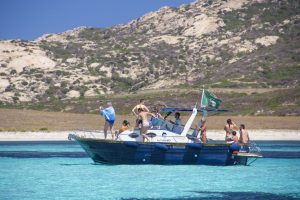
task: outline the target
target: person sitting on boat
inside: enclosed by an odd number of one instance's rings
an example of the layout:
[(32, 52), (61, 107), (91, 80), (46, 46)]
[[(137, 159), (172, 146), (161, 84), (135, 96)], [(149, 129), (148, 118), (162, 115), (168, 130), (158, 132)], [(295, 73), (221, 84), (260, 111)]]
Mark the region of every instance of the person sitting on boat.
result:
[(239, 141), (237, 134), (237, 132), (236, 131), (232, 131), (232, 142), (234, 143), (238, 143)]
[(138, 109), (140, 108), (147, 112), (149, 112), (149, 109), (143, 104), (145, 104), (145, 100), (144, 99), (140, 99), (140, 103), (135, 106), (132, 110), (132, 112), (136, 117), (137, 118), (136, 123), (136, 127), (139, 127), (140, 123), (140, 121), (138, 119)]
[(180, 113), (178, 112), (176, 112), (174, 116), (175, 117), (175, 121), (169, 120), (170, 123), (166, 123), (166, 129), (170, 131), (174, 131), (179, 134), (180, 134), (182, 130), (181, 131), (182, 127), (182, 124), (180, 116)]
[(102, 106), (99, 107), (100, 115), (104, 116), (105, 120), (104, 131), (104, 136), (105, 140), (107, 137), (107, 133), (108, 129), (110, 129), (112, 136), (113, 141), (115, 136), (113, 131), (113, 127), (115, 120), (115, 111), (113, 107), (111, 102), (108, 102), (107, 105), (108, 107), (104, 109), (103, 108)]
[(240, 125), (240, 129), (239, 134), (240, 132), (240, 137), (239, 142), (245, 144), (249, 143), (250, 141), (249, 135), (247, 130), (246, 129), (244, 124), (242, 124)]
[(130, 129), (130, 123), (126, 120), (125, 119), (122, 123), (122, 125), (120, 129), (119, 130), (119, 134), (125, 131)]
[(237, 128), (236, 124), (230, 119), (227, 119), (227, 123), (224, 127), (225, 133), (226, 131), (225, 142), (229, 143), (228, 142), (230, 143), (231, 142), (234, 140), (232, 140), (233, 136), (232, 135), (232, 131)]
[(232, 131), (232, 141), (226, 143), (230, 143), (231, 144), (229, 148), (230, 148), (230, 149), (233, 154), (237, 154), (239, 151), (241, 147), (238, 143), (239, 140), (238, 139), (237, 132), (236, 131)]
[(141, 120), (142, 122), (142, 126), (140, 130), (140, 134), (141, 134), (143, 138), (143, 141), (144, 143), (146, 138), (148, 142), (149, 140), (150, 139), (146, 135), (150, 125), (149, 126), (149, 122), (147, 118), (147, 114), (148, 115), (155, 117), (154, 116), (152, 113), (145, 111), (141, 108), (138, 108), (138, 120)]
[(182, 124), (180, 116), (180, 113), (178, 112), (176, 112), (174, 116), (175, 118), (175, 122), (171, 120), (170, 121), (172, 124), (181, 126)]

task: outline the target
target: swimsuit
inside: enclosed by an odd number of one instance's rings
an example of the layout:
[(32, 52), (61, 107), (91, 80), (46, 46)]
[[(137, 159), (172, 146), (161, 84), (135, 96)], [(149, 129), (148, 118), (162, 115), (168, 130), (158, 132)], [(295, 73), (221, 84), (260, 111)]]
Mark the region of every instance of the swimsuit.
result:
[(145, 127), (149, 127), (149, 122), (147, 120), (143, 120), (142, 124), (144, 128)]
[(110, 120), (106, 119), (106, 123), (107, 122), (111, 125), (113, 125), (115, 121), (116, 120)]

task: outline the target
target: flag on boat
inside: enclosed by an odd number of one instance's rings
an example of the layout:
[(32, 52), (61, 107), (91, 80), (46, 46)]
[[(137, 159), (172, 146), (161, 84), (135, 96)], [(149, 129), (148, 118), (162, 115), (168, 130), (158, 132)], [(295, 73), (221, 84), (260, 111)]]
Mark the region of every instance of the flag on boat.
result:
[(201, 103), (201, 108), (213, 108), (218, 109), (218, 108), (221, 104), (222, 103), (221, 99), (217, 98), (216, 95), (215, 95), (207, 90), (203, 90), (202, 92)]

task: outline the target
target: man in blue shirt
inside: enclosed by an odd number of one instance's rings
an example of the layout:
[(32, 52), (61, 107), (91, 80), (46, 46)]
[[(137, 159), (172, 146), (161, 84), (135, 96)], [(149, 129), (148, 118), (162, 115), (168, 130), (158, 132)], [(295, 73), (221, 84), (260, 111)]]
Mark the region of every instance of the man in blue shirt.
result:
[(100, 113), (100, 115), (104, 116), (105, 120), (104, 130), (104, 134), (105, 140), (107, 137), (107, 132), (108, 128), (110, 129), (112, 136), (113, 141), (115, 135), (113, 130), (113, 126), (115, 121), (115, 111), (113, 107), (111, 102), (108, 102), (107, 105), (108, 107), (104, 109), (103, 108), (102, 106), (99, 107)]
[(175, 115), (175, 125), (177, 125), (181, 126), (182, 125), (180, 117), (180, 113), (178, 112), (176, 112)]

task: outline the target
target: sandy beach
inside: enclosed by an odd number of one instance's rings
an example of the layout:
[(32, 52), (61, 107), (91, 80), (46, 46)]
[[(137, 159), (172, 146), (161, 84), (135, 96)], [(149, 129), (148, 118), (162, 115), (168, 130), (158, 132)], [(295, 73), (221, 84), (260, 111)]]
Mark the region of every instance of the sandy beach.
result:
[[(53, 132), (0, 132), (0, 141), (68, 141), (68, 133), (74, 133), (74, 131), (55, 131)], [(267, 129), (261, 130), (255, 129), (257, 130), (249, 130), (250, 139), (254, 141), (280, 141), (278, 140), (285, 141), (300, 141), (300, 130), (277, 130)], [(223, 130), (210, 130), (206, 133), (208, 138), (214, 140), (224, 140), (225, 135)], [(92, 137), (102, 138), (100, 134), (95, 133)], [(85, 132), (80, 132), (83, 133)]]

